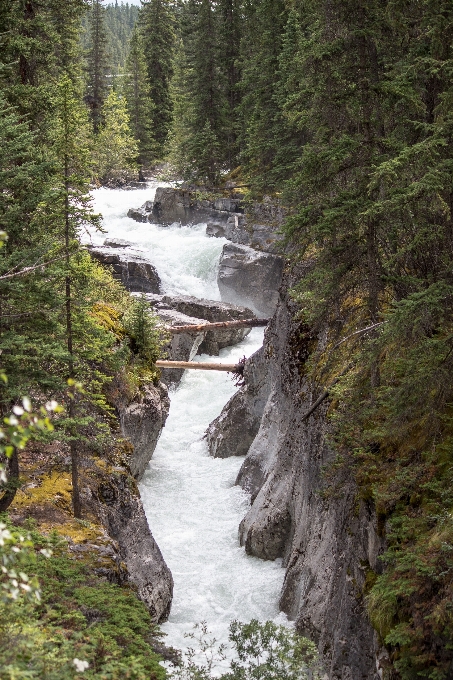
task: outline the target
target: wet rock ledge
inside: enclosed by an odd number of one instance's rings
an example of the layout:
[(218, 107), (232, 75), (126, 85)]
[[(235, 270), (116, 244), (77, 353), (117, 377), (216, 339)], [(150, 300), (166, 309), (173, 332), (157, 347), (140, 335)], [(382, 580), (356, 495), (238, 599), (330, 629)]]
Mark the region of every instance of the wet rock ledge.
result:
[(377, 536), (375, 511), (371, 505), (358, 499), (353, 478), (345, 471), (336, 482), (336, 493), (327, 494), (323, 470), (335, 457), (325, 441), (328, 428), (326, 419), (327, 403), (322, 405), (305, 421), (303, 416), (318, 397), (322, 387), (310, 384), (304, 377), (304, 365), (309, 349), (317, 340), (295, 317), (297, 310), (287, 294), (290, 279), (285, 278), (277, 310), (266, 331), (264, 346), (247, 361), (245, 368), (245, 385), (232, 397), (219, 416), (209, 426), (206, 435), (211, 455), (219, 457), (246, 454), (236, 482), (250, 494), (252, 505), (239, 527), (240, 542), (249, 554), (265, 559), (283, 558), (285, 577), (279, 606), (296, 624), (298, 631), (317, 641), (328, 680), (379, 680), (379, 643), (364, 609), (364, 594), (367, 572), (380, 570), (379, 555), (383, 548), (381, 539)]
[(225, 237), (232, 242), (267, 252), (277, 252), (279, 245), (278, 231), (286, 215), (286, 210), (267, 197), (261, 202), (244, 202), (241, 196), (232, 190), (230, 197), (207, 198), (202, 196), (199, 191), (188, 188), (157, 187), (153, 201), (147, 200), (140, 208), (131, 208), (128, 212), (129, 217), (139, 222), (148, 222), (165, 226), (174, 224), (185, 225), (206, 222), (206, 232), (209, 237)]

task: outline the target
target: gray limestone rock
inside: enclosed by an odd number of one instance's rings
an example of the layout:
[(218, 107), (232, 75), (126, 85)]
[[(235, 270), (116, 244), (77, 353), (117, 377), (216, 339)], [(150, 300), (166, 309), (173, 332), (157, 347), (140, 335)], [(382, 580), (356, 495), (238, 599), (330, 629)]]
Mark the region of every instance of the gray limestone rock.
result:
[(161, 623), (169, 617), (173, 592), (173, 578), (151, 533), (139, 494), (129, 475), (115, 472), (105, 481), (99, 485), (97, 492), (98, 502), (98, 514), (109, 535), (117, 541), (121, 556), (126, 565), (129, 579), (136, 587), (138, 595), (147, 607), (154, 623)]
[(283, 269), (283, 258), (269, 253), (260, 252), (243, 245), (228, 243), (223, 247), (218, 274), (218, 284), (222, 300), (236, 304), (245, 304), (250, 307), (259, 315), (271, 316), (276, 309), (279, 297), (278, 292), (281, 281)]
[(205, 434), (210, 454), (214, 457), (224, 458), (232, 456), (242, 456), (247, 453), (259, 429), (261, 418), (268, 396), (268, 384), (266, 372), (259, 368), (265, 359), (262, 347), (246, 362), (244, 373), (245, 385), (236, 392), (223, 409), (221, 413), (209, 426)]
[(160, 293), (160, 278), (154, 266), (144, 257), (139, 253), (124, 252), (118, 251), (119, 247), (112, 248), (104, 247), (100, 248), (96, 247), (89, 250), (92, 257), (99, 261), (102, 264), (111, 268), (113, 276), (117, 279), (121, 281), (125, 288), (130, 291), (149, 293)]
[(261, 224), (254, 222), (252, 218), (248, 215), (233, 213), (227, 218), (226, 222), (218, 222), (211, 220), (207, 222), (206, 234), (212, 237), (225, 238), (234, 243), (248, 246), (260, 251), (269, 252), (274, 252), (278, 249), (279, 243), (279, 238), (274, 225), (266, 223)]
[(376, 635), (367, 617), (363, 596), (367, 569), (380, 570), (378, 557), (384, 546), (376, 531), (376, 515), (371, 504), (358, 500), (353, 475), (346, 470), (337, 474), (333, 490), (328, 493), (323, 471), (336, 457), (327, 444), (328, 424), (325, 417), (328, 404), (323, 404), (305, 421), (303, 416), (318, 397), (322, 388), (307, 382), (304, 376), (304, 362), (314, 341), (308, 329), (295, 319), (296, 310), (283, 285), (283, 297), (265, 335), (264, 347), (246, 363), (245, 372), (247, 383), (231, 400), (220, 416), (209, 427), (207, 434), (210, 451), (215, 455), (235, 455), (246, 448), (241, 439), (246, 428), (253, 439), (236, 481), (251, 495), (252, 505), (240, 525), (240, 541), (248, 553), (264, 559), (284, 558), (285, 578), (279, 605), (296, 623), (297, 630), (317, 642), (328, 680), (378, 680), (377, 664), (380, 650)]
[(166, 386), (159, 382), (158, 386), (149, 384), (144, 387), (138, 398), (120, 410), (120, 422), (123, 435), (132, 443), (134, 450), (129, 463), (131, 473), (138, 481), (142, 477), (151, 458), (168, 415), (170, 403)]

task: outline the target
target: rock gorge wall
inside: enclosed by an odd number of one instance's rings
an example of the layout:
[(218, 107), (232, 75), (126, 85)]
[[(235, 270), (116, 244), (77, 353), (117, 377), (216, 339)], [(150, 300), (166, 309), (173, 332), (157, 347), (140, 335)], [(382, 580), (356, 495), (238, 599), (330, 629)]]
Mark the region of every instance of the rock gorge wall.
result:
[(375, 531), (376, 521), (374, 510), (357, 498), (354, 480), (345, 473), (336, 483), (334, 492), (328, 493), (322, 471), (335, 457), (326, 442), (327, 426), (326, 419), (327, 403), (323, 404), (305, 421), (303, 417), (323, 389), (311, 384), (304, 375), (304, 365), (310, 345), (317, 341), (295, 318), (297, 310), (287, 294), (289, 280), (286, 276), (277, 310), (266, 331), (264, 346), (245, 364), (245, 384), (227, 404), (218, 418), (210, 425), (206, 434), (211, 454), (219, 457), (247, 454), (236, 481), (251, 495), (252, 506), (239, 527), (240, 540), (248, 553), (264, 559), (282, 557), (286, 572), (279, 606), (296, 624), (298, 630), (318, 643), (327, 678), (334, 680), (378, 679), (379, 650), (376, 635), (363, 608), (367, 569), (380, 570), (378, 556), (383, 547)]
[(119, 555), (127, 570), (127, 579), (135, 585), (139, 597), (146, 605), (155, 623), (164, 622), (169, 616), (173, 593), (173, 578), (149, 527), (136, 482), (143, 474), (153, 454), (159, 437), (168, 415), (170, 403), (166, 386), (159, 382), (158, 386), (147, 384), (130, 404), (120, 397), (116, 404), (120, 420), (122, 434), (129, 443), (125, 448), (126, 452), (108, 472), (97, 470), (95, 475), (91, 474), (91, 483), (83, 489), (84, 504), (105, 528), (108, 534), (116, 543)]

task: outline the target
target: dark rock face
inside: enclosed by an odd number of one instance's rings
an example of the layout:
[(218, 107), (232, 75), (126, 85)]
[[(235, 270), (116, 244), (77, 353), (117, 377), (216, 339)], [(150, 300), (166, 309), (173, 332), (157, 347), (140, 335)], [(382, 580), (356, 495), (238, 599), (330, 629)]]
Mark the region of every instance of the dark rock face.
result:
[(278, 248), (279, 239), (274, 224), (265, 223), (261, 224), (255, 222), (252, 215), (232, 214), (225, 221), (221, 223), (211, 220), (207, 222), (206, 235), (214, 237), (223, 237), (234, 243), (249, 246), (255, 249), (267, 252), (275, 252)]
[(242, 212), (242, 208), (239, 201), (227, 198), (217, 199), (213, 201), (204, 199), (197, 199), (195, 192), (183, 189), (157, 187), (152, 211), (153, 217), (149, 219), (163, 225), (178, 222), (183, 225), (191, 224), (195, 222), (199, 223), (211, 219), (221, 224), (226, 222), (231, 213)]
[(243, 454), (249, 440), (253, 439), (236, 482), (251, 494), (252, 506), (240, 525), (240, 540), (248, 553), (264, 559), (282, 557), (286, 572), (279, 606), (296, 622), (297, 630), (317, 641), (328, 679), (334, 680), (378, 680), (376, 659), (380, 649), (375, 634), (365, 612), (363, 596), (367, 568), (379, 570), (378, 556), (383, 546), (376, 532), (376, 516), (371, 506), (357, 499), (354, 480), (345, 470), (337, 480), (334, 493), (323, 495), (326, 485), (322, 469), (334, 460), (335, 455), (326, 444), (327, 424), (325, 416), (328, 405), (323, 403), (305, 422), (302, 417), (318, 397), (321, 389), (304, 379), (303, 364), (308, 354), (308, 343), (313, 341), (307, 330), (294, 321), (295, 309), (285, 292), (275, 315), (266, 331), (264, 347), (247, 362), (245, 372), (247, 383), (230, 401), (221, 414), (208, 428), (207, 437), (211, 453), (220, 456)]
[(170, 403), (166, 386), (159, 382), (158, 386), (146, 385), (137, 400), (120, 409), (120, 422), (123, 435), (132, 443), (134, 451), (130, 458), (129, 467), (134, 478), (140, 480), (143, 475), (155, 449), (159, 437), (167, 419)]
[(218, 284), (222, 300), (236, 304), (247, 304), (259, 315), (269, 316), (275, 312), (279, 298), (278, 291), (281, 281), (283, 269), (283, 258), (267, 253), (259, 252), (243, 245), (228, 243), (223, 247), (218, 274)]
[(169, 616), (173, 592), (173, 578), (150, 531), (139, 494), (129, 475), (119, 473), (109, 476), (109, 482), (101, 484), (98, 489), (98, 514), (109, 535), (117, 541), (121, 556), (126, 565), (129, 579), (137, 588), (138, 595), (150, 611), (153, 621), (157, 623), (165, 621)]
[(128, 578), (137, 588), (138, 596), (146, 605), (156, 623), (166, 621), (170, 612), (173, 589), (173, 578), (151, 533), (135, 481), (141, 477), (151, 459), (168, 414), (170, 404), (166, 386), (160, 383), (156, 386), (149, 384), (145, 386), (136, 400), (129, 404), (121, 394), (114, 400), (119, 413), (122, 434), (131, 444), (127, 464), (128, 468), (121, 466), (115, 467), (113, 472), (105, 476), (99, 484), (93, 498), (95, 512), (111, 537), (118, 543), (120, 554), (127, 568)]
[(112, 252), (113, 250), (125, 246), (113, 246), (113, 247), (91, 248), (90, 255), (102, 264), (111, 268), (114, 277), (122, 282), (125, 288), (130, 291), (149, 293), (160, 293), (160, 278), (154, 266), (145, 258), (137, 253)]
[(128, 210), (127, 216), (133, 219), (138, 222), (144, 223), (148, 222), (149, 214), (145, 209), (141, 207), (142, 208), (135, 208), (137, 209), (132, 208)]

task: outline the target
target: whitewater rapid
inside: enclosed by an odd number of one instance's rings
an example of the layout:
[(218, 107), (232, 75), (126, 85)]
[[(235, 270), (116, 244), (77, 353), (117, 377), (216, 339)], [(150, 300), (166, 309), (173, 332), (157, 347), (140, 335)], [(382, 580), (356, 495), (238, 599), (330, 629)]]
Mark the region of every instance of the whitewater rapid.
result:
[[(186, 371), (178, 388), (171, 392), (170, 414), (148, 469), (140, 485), (140, 492), (151, 530), (173, 575), (175, 586), (171, 615), (161, 629), (167, 634), (165, 643), (182, 650), (194, 644), (184, 636), (197, 622), (206, 621), (209, 629), (221, 644), (227, 642), (229, 624), (234, 618), (246, 622), (254, 618), (284, 623), (286, 619), (277, 606), (284, 575), (280, 560), (270, 562), (247, 556), (238, 541), (238, 527), (249, 506), (249, 499), (235, 482), (243, 458), (215, 459), (209, 456), (203, 435), (208, 425), (218, 414), (236, 390), (230, 375), (222, 372)], [(93, 192), (95, 209), (103, 214), (105, 235), (92, 234), (92, 242), (99, 245), (107, 236), (129, 240), (142, 249), (159, 272), (165, 292), (194, 295), (211, 299), (220, 299), (216, 280), (219, 257), (225, 240), (205, 237), (205, 224), (188, 227), (167, 227), (135, 222), (126, 216), (127, 210), (153, 198), (155, 186), (146, 190), (128, 191), (101, 189)], [(218, 360), (229, 363), (254, 353), (262, 345), (263, 329), (254, 329), (241, 344), (222, 350)], [(208, 360), (208, 356), (198, 356), (196, 360)]]

